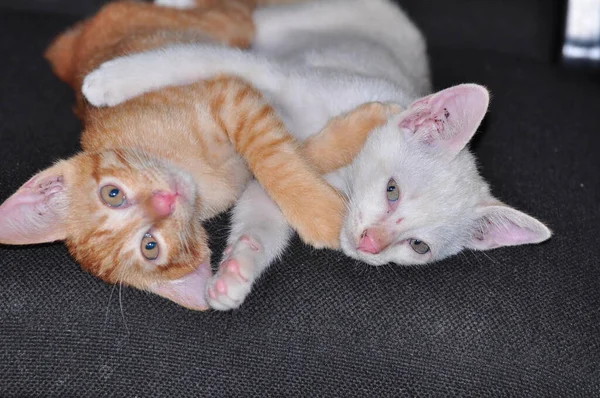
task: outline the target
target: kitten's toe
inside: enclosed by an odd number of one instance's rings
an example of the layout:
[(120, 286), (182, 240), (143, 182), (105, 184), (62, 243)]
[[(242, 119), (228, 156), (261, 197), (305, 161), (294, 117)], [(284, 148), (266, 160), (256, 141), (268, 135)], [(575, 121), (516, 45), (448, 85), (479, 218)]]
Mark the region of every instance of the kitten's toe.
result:
[(82, 91), (83, 94), (90, 104), (98, 107), (103, 106), (113, 106), (125, 101), (131, 96), (127, 96), (128, 86), (131, 82), (124, 80), (120, 68), (119, 63), (114, 60), (104, 63), (97, 69), (88, 74), (83, 80)]
[(236, 294), (235, 289), (230, 289), (231, 281), (231, 275), (222, 274), (214, 277), (207, 289), (207, 301), (210, 307), (217, 310), (225, 311), (237, 308), (241, 305), (242, 301), (229, 296), (232, 293)]
[(83, 83), (82, 88), (82, 92), (84, 96), (88, 102), (95, 106), (102, 106), (106, 105), (104, 97), (104, 93), (102, 89), (101, 78), (101, 74), (99, 77), (98, 71), (93, 71), (85, 77)]
[(231, 248), (227, 248), (225, 258), (220, 265), (216, 275), (211, 279), (207, 285), (206, 296), (207, 301), (212, 308), (218, 310), (229, 310), (237, 308), (241, 305), (250, 291), (254, 280), (255, 262), (255, 256), (260, 249), (260, 245), (254, 240), (244, 234)]
[(207, 291), (207, 299), (208, 303), (213, 309), (226, 311), (237, 308), (243, 303), (244, 299), (250, 290), (250, 285), (246, 282), (240, 281), (238, 275), (227, 271), (220, 274), (216, 275), (209, 285)]

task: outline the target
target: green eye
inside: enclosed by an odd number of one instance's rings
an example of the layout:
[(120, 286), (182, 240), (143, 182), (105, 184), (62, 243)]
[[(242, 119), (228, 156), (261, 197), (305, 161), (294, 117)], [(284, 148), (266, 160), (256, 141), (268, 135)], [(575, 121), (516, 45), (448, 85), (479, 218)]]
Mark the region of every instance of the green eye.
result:
[(151, 234), (147, 233), (142, 240), (141, 245), (141, 250), (144, 257), (149, 260), (154, 260), (158, 257), (159, 253), (159, 246), (157, 241), (153, 238)]
[(429, 246), (425, 243), (419, 240), (415, 239), (411, 239), (410, 241), (410, 245), (411, 247), (416, 253), (421, 254), (425, 254), (430, 251), (430, 250)]
[(103, 202), (107, 205), (111, 207), (119, 207), (123, 205), (126, 201), (125, 195), (120, 189), (113, 185), (107, 185), (102, 187), (100, 191), (100, 196)]
[(399, 189), (395, 180), (394, 179), (390, 179), (387, 186), (387, 197), (389, 201), (394, 202), (398, 200), (400, 195)]

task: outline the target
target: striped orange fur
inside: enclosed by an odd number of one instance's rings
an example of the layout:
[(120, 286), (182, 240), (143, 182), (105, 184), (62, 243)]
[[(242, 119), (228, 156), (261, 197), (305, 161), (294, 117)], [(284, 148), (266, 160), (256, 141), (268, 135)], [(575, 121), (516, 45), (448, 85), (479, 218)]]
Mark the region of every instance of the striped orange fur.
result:
[[(79, 90), (83, 76), (104, 61), (123, 54), (151, 49), (173, 43), (208, 41), (243, 47), (250, 44), (254, 30), (250, 14), (256, 1), (248, 0), (198, 1), (199, 7), (191, 10), (175, 10), (142, 3), (119, 2), (108, 4), (93, 17), (77, 25), (57, 38), (45, 54), (57, 75), (77, 91), (77, 113), (85, 124), (81, 139), (83, 151), (70, 159), (64, 160), (37, 175), (24, 186), (43, 188), (48, 180), (62, 188), (52, 198), (52, 225), (47, 227), (49, 240), (63, 239), (75, 259), (89, 272), (110, 283), (123, 283), (160, 294), (190, 308), (204, 309), (204, 305), (165, 287), (164, 283), (182, 278), (210, 262), (210, 252), (201, 222), (229, 208), (236, 200), (253, 174), (282, 210), (287, 219), (304, 241), (317, 247), (337, 247), (344, 209), (343, 200), (318, 174), (347, 165), (361, 147), (369, 131), (384, 121), (395, 108), (382, 104), (367, 104), (346, 115), (334, 119), (302, 148), (290, 135), (271, 107), (256, 89), (240, 79), (224, 77), (149, 93), (112, 108), (94, 108), (85, 103)], [(119, 207), (111, 207), (102, 193), (106, 187), (116, 187), (125, 200)], [(139, 251), (150, 246), (140, 246), (149, 235), (154, 240), (159, 254), (153, 259), (144, 258)], [(20, 230), (17, 237), (4, 243), (38, 243), (40, 238), (27, 242)], [(35, 225), (43, 225), (45, 215), (40, 213)], [(163, 206), (163, 198), (169, 198), (167, 205)]]

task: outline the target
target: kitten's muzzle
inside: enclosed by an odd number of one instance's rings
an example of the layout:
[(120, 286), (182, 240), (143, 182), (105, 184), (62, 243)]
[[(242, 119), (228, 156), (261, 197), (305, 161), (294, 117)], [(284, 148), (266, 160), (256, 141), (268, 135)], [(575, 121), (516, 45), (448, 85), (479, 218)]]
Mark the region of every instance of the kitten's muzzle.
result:
[(155, 191), (150, 198), (150, 207), (155, 216), (159, 218), (163, 218), (167, 217), (172, 214), (175, 209), (176, 200), (179, 194), (165, 191)]
[(381, 227), (373, 227), (371, 228), (366, 228), (361, 235), (358, 243), (357, 250), (363, 252), (373, 254), (378, 254), (385, 249), (391, 244), (389, 235), (385, 229)]

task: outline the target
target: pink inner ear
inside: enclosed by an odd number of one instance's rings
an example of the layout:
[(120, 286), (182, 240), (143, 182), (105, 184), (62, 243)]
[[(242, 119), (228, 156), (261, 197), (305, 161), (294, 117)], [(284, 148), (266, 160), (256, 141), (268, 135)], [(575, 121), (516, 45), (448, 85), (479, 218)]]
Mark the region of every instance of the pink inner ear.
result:
[(515, 209), (502, 205), (483, 207), (483, 216), (480, 221), (482, 224), (480, 230), (473, 236), (473, 248), (483, 250), (506, 246), (512, 246), (526, 244), (539, 243), (547, 239), (551, 236), (550, 230), (543, 224), (534, 218)]
[(509, 222), (499, 226), (492, 226), (486, 234), (485, 239), (494, 247), (511, 246), (525, 244), (536, 240), (538, 234), (534, 231), (523, 228)]
[(182, 278), (177, 280), (157, 283), (148, 289), (152, 292), (173, 301), (178, 304), (189, 309), (202, 311), (209, 308), (205, 298), (205, 294), (206, 284), (212, 273), (208, 264), (202, 264), (193, 271), (186, 275)]
[(411, 131), (420, 141), (432, 146), (440, 147), (449, 153), (456, 154), (466, 145), (476, 131), (486, 113), (489, 102), (489, 94), (484, 87), (473, 84), (464, 84), (449, 88), (415, 101), (405, 113), (406, 117), (401, 120), (399, 127)]
[(63, 214), (66, 207), (65, 183), (61, 174), (44, 171), (34, 176), (0, 206), (0, 243), (17, 245), (49, 242), (65, 239), (65, 230), (63, 222)]

